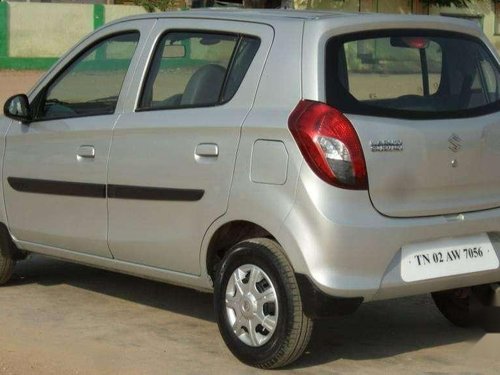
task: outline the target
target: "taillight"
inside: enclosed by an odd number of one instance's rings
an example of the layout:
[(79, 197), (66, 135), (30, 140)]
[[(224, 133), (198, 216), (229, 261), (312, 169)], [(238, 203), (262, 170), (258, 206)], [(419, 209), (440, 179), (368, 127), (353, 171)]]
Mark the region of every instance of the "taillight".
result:
[(339, 187), (348, 189), (363, 190), (368, 188), (367, 171), (361, 143), (353, 126), (347, 118), (339, 111), (323, 103), (306, 100), (301, 100), (289, 118), (289, 128), (297, 143), (307, 163), (319, 177), (329, 184)]

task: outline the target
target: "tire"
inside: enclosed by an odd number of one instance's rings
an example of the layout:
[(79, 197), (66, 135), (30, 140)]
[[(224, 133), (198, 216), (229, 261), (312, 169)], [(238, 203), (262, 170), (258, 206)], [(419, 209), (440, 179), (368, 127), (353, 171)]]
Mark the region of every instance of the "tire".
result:
[[(264, 237), (240, 242), (228, 251), (218, 268), (215, 279), (214, 304), (220, 332), (228, 348), (239, 360), (248, 365), (265, 369), (278, 368), (290, 364), (301, 356), (306, 348), (310, 339), (313, 326), (313, 321), (304, 314), (299, 290), (293, 269), (283, 253), (282, 248), (274, 241)], [(243, 293), (237, 291), (242, 289)]]
[(458, 289), (436, 292), (431, 294), (435, 304), (444, 317), (448, 319), (454, 325), (464, 328), (472, 326), (474, 321), (471, 307), (472, 293), (471, 288), (461, 288), (463, 289)]
[(16, 262), (11, 256), (7, 255), (7, 251), (3, 248), (5, 245), (6, 241), (2, 239), (0, 242), (0, 246), (3, 246), (0, 250), (0, 286), (6, 284), (11, 278)]

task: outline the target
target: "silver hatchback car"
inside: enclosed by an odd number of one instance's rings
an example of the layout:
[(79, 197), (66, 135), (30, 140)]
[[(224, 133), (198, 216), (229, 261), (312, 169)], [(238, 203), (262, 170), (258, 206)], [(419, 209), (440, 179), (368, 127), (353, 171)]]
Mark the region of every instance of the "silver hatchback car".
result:
[(472, 322), (470, 303), (476, 294), (493, 296), (500, 275), (500, 75), (498, 55), (478, 27), (468, 21), (436, 17), (328, 13), (322, 12), (207, 10), (146, 15), (116, 21), (88, 36), (59, 60), (28, 94), (9, 98), (0, 121), (2, 179), (0, 283), (7, 283), (16, 262), (32, 252), (214, 293), (214, 304), (222, 337), (236, 357), (248, 364), (263, 368), (275, 368), (294, 362), (306, 349), (315, 319), (353, 312), (364, 302), (432, 292), (438, 307), (454, 324), (465, 326)]

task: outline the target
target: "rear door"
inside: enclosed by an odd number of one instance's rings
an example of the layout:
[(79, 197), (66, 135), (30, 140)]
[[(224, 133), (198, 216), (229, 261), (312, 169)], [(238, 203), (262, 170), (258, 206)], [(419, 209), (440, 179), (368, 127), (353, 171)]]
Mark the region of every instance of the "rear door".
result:
[(499, 67), (497, 59), (482, 41), (467, 35), (442, 31), (409, 30), (381, 31), (346, 35), (331, 40), (327, 48), (328, 84), (327, 95), (329, 104), (345, 112), (355, 127), (362, 143), (368, 171), (370, 197), (376, 209), (388, 216), (402, 217), (449, 214), (500, 207), (500, 159)]
[(145, 54), (141, 64), (146, 69), (135, 77), (134, 90), (127, 103), (129, 111), (120, 118), (114, 131), (110, 157), (108, 184), (109, 205), (109, 245), (114, 256), (120, 260), (186, 273), (200, 274), (199, 254), (202, 238), (212, 222), (226, 211), (241, 126), (252, 105), (265, 60), (273, 38), (272, 28), (264, 25), (196, 19), (164, 19), (159, 21), (154, 31), (150, 54)]

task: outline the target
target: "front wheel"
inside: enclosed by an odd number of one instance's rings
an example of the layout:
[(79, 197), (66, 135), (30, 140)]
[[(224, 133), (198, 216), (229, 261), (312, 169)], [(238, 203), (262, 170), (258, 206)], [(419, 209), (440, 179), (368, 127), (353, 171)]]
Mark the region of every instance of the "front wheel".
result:
[(215, 282), (214, 303), (220, 332), (227, 346), (238, 359), (251, 366), (262, 368), (278, 368), (291, 363), (302, 355), (310, 339), (313, 323), (303, 312), (299, 289), (292, 267), (284, 255), (281, 248), (275, 241), (265, 238), (242, 241), (227, 252), (218, 270)]
[[(4, 248), (0, 248), (0, 286), (6, 284), (11, 278), (16, 262), (11, 256), (7, 254), (7, 252)], [(4, 247), (6, 241), (0, 241), (0, 246)]]

